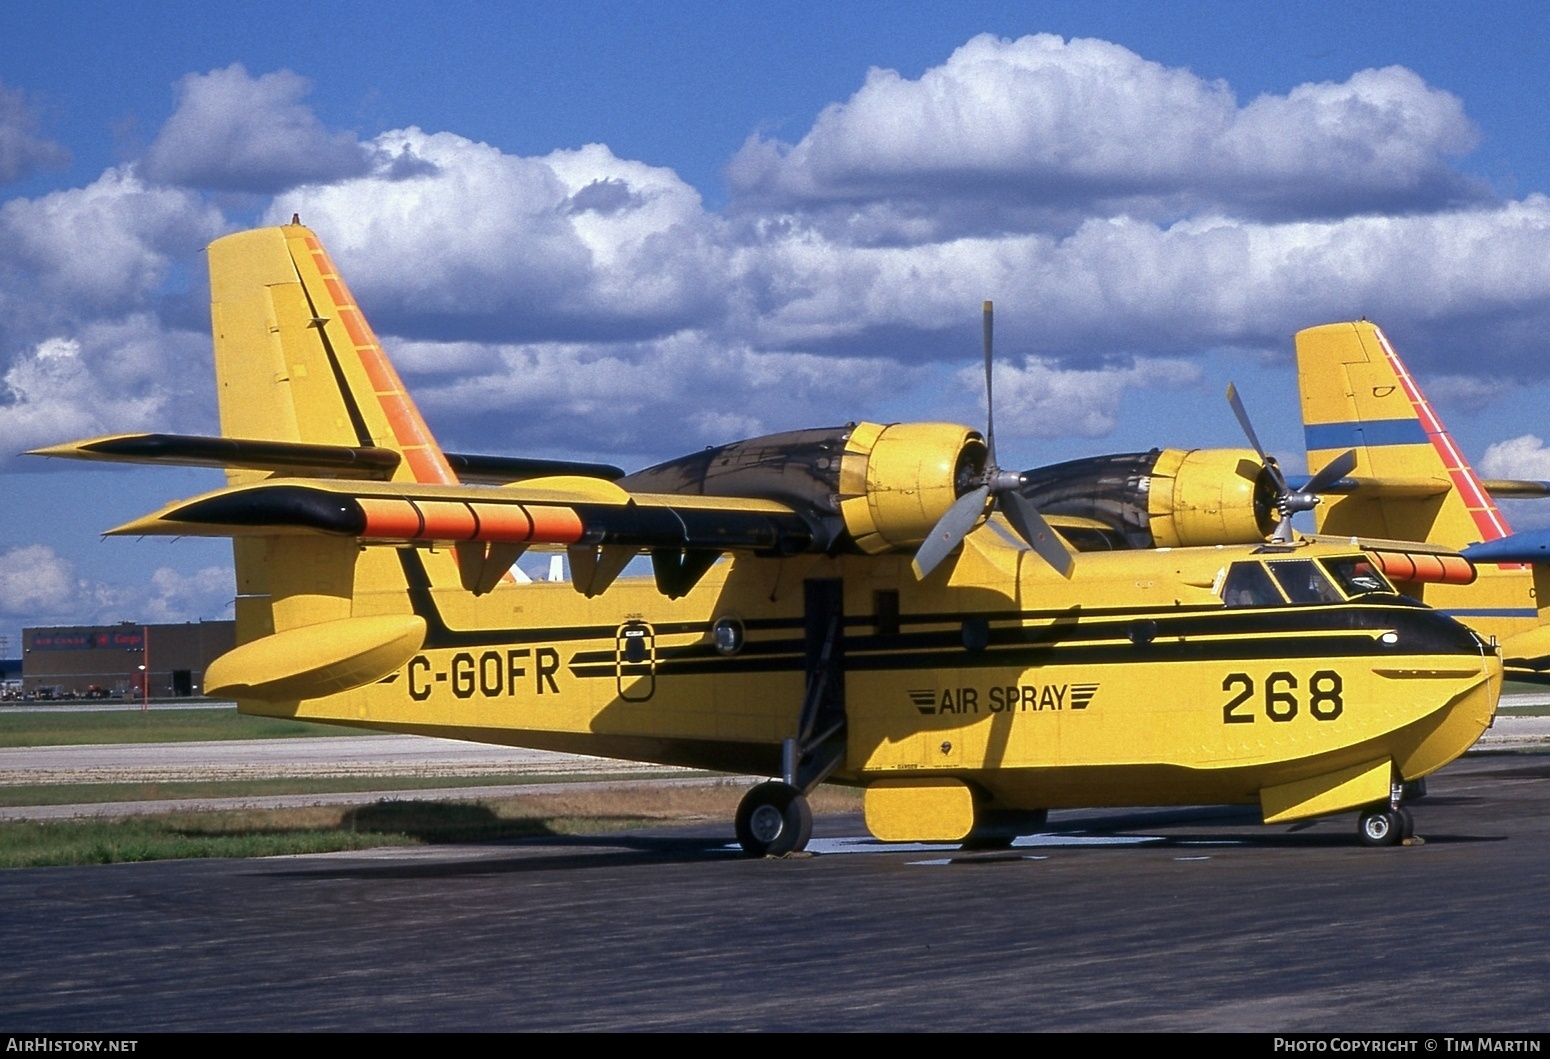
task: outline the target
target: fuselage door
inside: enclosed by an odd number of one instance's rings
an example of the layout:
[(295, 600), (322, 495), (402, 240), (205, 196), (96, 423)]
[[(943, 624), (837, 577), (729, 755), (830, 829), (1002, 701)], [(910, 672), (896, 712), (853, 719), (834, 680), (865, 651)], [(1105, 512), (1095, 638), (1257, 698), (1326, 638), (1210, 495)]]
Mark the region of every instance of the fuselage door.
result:
[(654, 630), (649, 623), (638, 620), (624, 622), (617, 630), (615, 657), (618, 695), (626, 701), (638, 702), (648, 700), (654, 695), (656, 660)]

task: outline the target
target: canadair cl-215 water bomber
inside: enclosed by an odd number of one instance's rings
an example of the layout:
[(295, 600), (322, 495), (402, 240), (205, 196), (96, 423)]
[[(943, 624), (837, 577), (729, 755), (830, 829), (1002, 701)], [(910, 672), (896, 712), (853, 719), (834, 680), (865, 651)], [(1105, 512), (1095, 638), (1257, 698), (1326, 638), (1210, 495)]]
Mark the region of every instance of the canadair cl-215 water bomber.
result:
[[(1412, 827), (1402, 791), (1466, 750), (1493, 719), (1502, 667), (1492, 648), (1454, 620), (1396, 594), (1365, 553), (1349, 545), (1297, 542), (1073, 554), (1024, 494), (1023, 475), (997, 467), (993, 431), (940, 423), (854, 424), (739, 441), (631, 474), (593, 464), (443, 452), (315, 233), (298, 223), (225, 236), (208, 248), (221, 436), (121, 435), (51, 447), (47, 456), (224, 467), (228, 485), (109, 531), (234, 539), (238, 646), (207, 669), (206, 692), (236, 697), (243, 712), (773, 777), (749, 790), (736, 813), (736, 837), (750, 855), (799, 851), (812, 830), (807, 795), (822, 781), (862, 787), (866, 825), (878, 839), (995, 843), (1038, 830), (1051, 807), (1258, 803), (1268, 823), (1360, 809), (1359, 837), (1370, 845), (1397, 843)], [(514, 582), (508, 571), (528, 547), (566, 550), (572, 583)], [(650, 555), (652, 577), (620, 576), (639, 554)]]

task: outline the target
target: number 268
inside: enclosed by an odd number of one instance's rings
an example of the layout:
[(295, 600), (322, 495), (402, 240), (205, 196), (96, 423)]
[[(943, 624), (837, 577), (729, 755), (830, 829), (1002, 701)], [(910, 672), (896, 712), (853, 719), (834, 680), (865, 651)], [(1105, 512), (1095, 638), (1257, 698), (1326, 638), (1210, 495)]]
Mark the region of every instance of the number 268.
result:
[[(1298, 698), (1299, 680), (1291, 672), (1277, 671), (1265, 678), (1263, 693), (1263, 712), (1272, 722), (1290, 722), (1299, 715), (1301, 705)], [(1339, 673), (1329, 670), (1314, 672), (1308, 681), (1307, 711), (1317, 720), (1328, 721), (1338, 718), (1343, 712), (1343, 683)], [(1225, 677), (1221, 690), (1229, 692), (1237, 690), (1238, 694), (1223, 706), (1223, 719), (1226, 724), (1252, 723), (1257, 719), (1255, 706), (1248, 701), (1255, 696), (1256, 686), (1253, 676), (1243, 673), (1232, 673)]]

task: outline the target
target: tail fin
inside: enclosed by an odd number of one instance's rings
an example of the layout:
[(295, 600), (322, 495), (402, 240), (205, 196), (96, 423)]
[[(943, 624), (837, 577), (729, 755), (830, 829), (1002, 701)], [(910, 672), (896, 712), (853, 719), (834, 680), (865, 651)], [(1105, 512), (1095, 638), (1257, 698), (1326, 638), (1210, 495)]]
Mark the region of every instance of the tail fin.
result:
[[(209, 247), (215, 365), (222, 433), (229, 438), (386, 448), (402, 454), (392, 481), (457, 485), (456, 476), (316, 234), (298, 223), (223, 236)], [(390, 554), (360, 559), (354, 541), (249, 538), (234, 540), (239, 643), (247, 643), (274, 633), (349, 616), (358, 581), (397, 582), (403, 578)], [(427, 562), (434, 581), (457, 585), (459, 578), (449, 555), (441, 554)], [(228, 481), (236, 486), (267, 477), (264, 470), (231, 468)]]
[[(1381, 330), (1366, 320), (1313, 327), (1295, 335), (1301, 399), (1310, 474), (1347, 449), (1356, 449), (1358, 461), (1352, 476), (1371, 484), (1315, 510), (1319, 530), (1323, 533), (1422, 541), (1458, 548), (1474, 542), (1495, 540), (1511, 533), (1506, 521)], [(1417, 496), (1416, 482), (1435, 481), (1433, 495)], [(1403, 483), (1405, 487), (1384, 491), (1383, 482)]]
[[(457, 478), (317, 236), (299, 223), (232, 234), (211, 244), (209, 251), (216, 372), (222, 432), (228, 437), (355, 446), (370, 445), (399, 451), (403, 457), (393, 480), (456, 485)], [(262, 472), (235, 470), (228, 472), (234, 484), (262, 476)]]

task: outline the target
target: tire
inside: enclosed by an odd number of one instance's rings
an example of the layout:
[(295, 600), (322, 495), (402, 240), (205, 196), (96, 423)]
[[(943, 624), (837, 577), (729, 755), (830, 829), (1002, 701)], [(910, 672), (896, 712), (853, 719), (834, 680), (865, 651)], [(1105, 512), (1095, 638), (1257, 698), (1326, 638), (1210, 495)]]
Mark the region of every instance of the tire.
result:
[(795, 789), (780, 781), (769, 781), (750, 790), (740, 802), (735, 819), (736, 837), (745, 854), (752, 857), (783, 856), (804, 849), (811, 837), (812, 815), (807, 799)]
[(1360, 843), (1367, 847), (1382, 847), (1398, 845), (1404, 838), (1404, 819), (1398, 811), (1386, 809), (1376, 809), (1363, 812), (1358, 821), (1358, 835)]
[(1402, 827), (1401, 840), (1407, 840), (1414, 837), (1414, 818), (1411, 812), (1408, 808), (1401, 806), (1398, 811), (1402, 821)]

